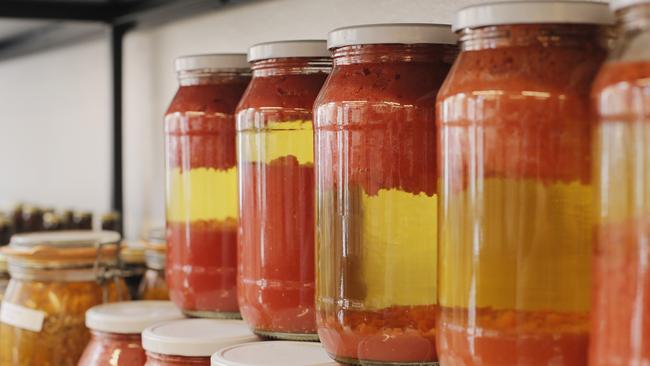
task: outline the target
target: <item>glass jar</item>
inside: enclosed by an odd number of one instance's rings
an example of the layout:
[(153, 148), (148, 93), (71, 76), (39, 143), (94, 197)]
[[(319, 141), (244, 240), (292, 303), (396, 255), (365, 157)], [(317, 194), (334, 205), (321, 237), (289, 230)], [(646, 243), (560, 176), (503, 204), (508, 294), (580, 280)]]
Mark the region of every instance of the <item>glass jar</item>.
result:
[(650, 1), (617, 1), (611, 2), (621, 26), (620, 37), (608, 60), (600, 71), (593, 88), (592, 99), (599, 120), (594, 132), (594, 171), (597, 223), (594, 262), (594, 288), (589, 365), (594, 366), (650, 365), (650, 269), (647, 264), (650, 256), (650, 83)]
[(124, 241), (121, 246), (120, 257), (122, 263), (124, 279), (129, 291), (130, 297), (133, 299), (139, 299), (139, 288), (144, 278), (147, 267), (145, 261), (145, 248), (140, 241)]
[(344, 28), (329, 33), (329, 45), (333, 55), (334, 68), (315, 104), (315, 138), (317, 250), (317, 313), (320, 338), (329, 354), (341, 363), (371, 363), (375, 365), (413, 363), (425, 365), (438, 363), (435, 349), (437, 230), (436, 226), (437, 190), (434, 96), (445, 78), (456, 52), (456, 38), (448, 26), (417, 24), (394, 24)]
[(312, 366), (316, 365), (321, 366), (337, 366), (338, 363), (331, 361), (327, 354), (319, 343), (315, 343), (284, 341), (271, 341), (265, 342), (245, 343), (223, 348), (216, 352), (211, 359), (211, 366), (248, 366), (271, 365)]
[(0, 316), (0, 366), (76, 366), (83, 351), (90, 338), (90, 334), (84, 323), (85, 312), (93, 306), (106, 302), (128, 299), (127, 290), (122, 280), (115, 276), (119, 234), (112, 232), (70, 231), (61, 231), (32, 234), (15, 235), (9, 246), (1, 250), (8, 257), (11, 279), (3, 300)]
[(221, 348), (241, 343), (258, 341), (259, 339), (251, 332), (243, 321), (237, 320), (195, 319), (185, 319), (156, 324), (146, 329), (142, 334), (143, 342), (143, 347), (146, 351), (147, 359), (145, 366), (210, 366), (210, 356)]
[(533, 1), (508, 3), (490, 3), (462, 9), (457, 15), (455, 29), (461, 34), (461, 51), (438, 97), (441, 166), (440, 245), (440, 317), (438, 331), (438, 349), (441, 363), (450, 366), (547, 366), (577, 366), (586, 364), (589, 329), (591, 270), (592, 183), (590, 176), (591, 122), (589, 100), (590, 86), (606, 55), (608, 42), (611, 38), (611, 18), (606, 4), (593, 2)]
[(8, 270), (8, 265), (6, 256), (0, 253), (0, 304), (3, 299), (7, 288), (10, 281), (10, 276)]
[(133, 301), (95, 306), (86, 313), (86, 324), (93, 334), (77, 366), (143, 366), (146, 361), (145, 351), (142, 347), (141, 332), (150, 326), (160, 322), (179, 319), (184, 317), (171, 301)]
[(325, 41), (281, 41), (256, 45), (249, 50), (249, 59), (252, 63), (253, 78), (237, 109), (238, 163), (240, 193), (239, 198), (239, 305), (243, 318), (257, 334), (271, 338), (302, 340), (318, 340), (314, 308), (314, 225), (314, 182), (312, 110), (315, 99), (331, 69), (331, 62)]
[(228, 318), (239, 317), (236, 288), (237, 258), (237, 186), (235, 109), (250, 80), (250, 75), (245, 55), (233, 54), (217, 54), (181, 57), (175, 62), (180, 86), (166, 114), (165, 125), (167, 172), (167, 278), (171, 299), (189, 316)]
[(147, 300), (169, 300), (169, 293), (165, 277), (165, 272), (166, 244), (164, 241), (164, 230), (154, 230), (150, 233), (149, 240), (144, 244), (145, 250), (145, 258), (147, 269), (140, 284), (138, 293), (140, 299)]

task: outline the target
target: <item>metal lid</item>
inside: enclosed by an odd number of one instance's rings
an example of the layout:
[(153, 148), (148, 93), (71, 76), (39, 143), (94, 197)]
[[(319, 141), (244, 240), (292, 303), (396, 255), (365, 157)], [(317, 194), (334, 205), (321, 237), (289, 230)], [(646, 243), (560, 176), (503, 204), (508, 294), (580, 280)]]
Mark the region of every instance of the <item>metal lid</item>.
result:
[(248, 52), (248, 61), (250, 62), (275, 58), (316, 58), (331, 57), (327, 47), (327, 42), (324, 40), (294, 40), (292, 41), (279, 41), (262, 43), (251, 46)]
[(259, 340), (250, 330), (244, 321), (236, 320), (194, 319), (185, 319), (162, 323), (149, 327), (143, 332), (142, 339), (143, 348), (147, 351), (159, 354), (194, 357), (209, 357), (219, 349), (232, 345)]
[(543, 0), (523, 1), (519, 0), (507, 2), (499, 1), (484, 2), (476, 5), (469, 6), (458, 11), (453, 24), (453, 30), (457, 31), (467, 28), (476, 28), (488, 26), (520, 24), (581, 24), (610, 25), (614, 23), (614, 19), (606, 3), (590, 1), (569, 1)]
[(613, 11), (617, 11), (626, 8), (637, 5), (646, 4), (650, 4), (650, 0), (611, 0), (610, 5), (610, 7)]
[(179, 319), (183, 319), (183, 315), (173, 303), (169, 301), (131, 301), (129, 302), (120, 302), (95, 306), (86, 312), (86, 319), (85, 324), (90, 329), (102, 332), (122, 334), (139, 334), (148, 327), (160, 322)]
[(231, 53), (224, 53), (222, 54), (213, 54), (191, 55), (178, 57), (175, 61), (175, 68), (177, 72), (201, 70), (217, 70), (222, 69), (226, 70), (239, 69), (249, 69), (245, 54)]
[(211, 366), (283, 366), (287, 365), (298, 366), (320, 366), (339, 365), (331, 359), (319, 343), (280, 341), (268, 341), (255, 343), (239, 344), (221, 349), (214, 354), (211, 359)]
[(328, 38), (328, 49), (352, 45), (379, 44), (457, 44), (457, 37), (451, 30), (450, 25), (417, 23), (376, 24), (353, 26), (336, 29), (330, 32)]

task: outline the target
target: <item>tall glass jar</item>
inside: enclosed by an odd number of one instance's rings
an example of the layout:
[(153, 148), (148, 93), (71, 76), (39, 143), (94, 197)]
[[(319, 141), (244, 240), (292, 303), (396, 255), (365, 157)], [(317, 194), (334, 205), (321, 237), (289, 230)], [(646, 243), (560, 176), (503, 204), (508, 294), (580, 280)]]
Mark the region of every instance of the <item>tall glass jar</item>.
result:
[(441, 194), (440, 217), (440, 317), (438, 331), (438, 350), (441, 362), (448, 366), (578, 366), (586, 364), (589, 327), (591, 272), (592, 183), (590, 176), (591, 122), (589, 104), (589, 93), (592, 82), (607, 53), (611, 19), (606, 4), (581, 1), (486, 2), (459, 10), (454, 27), (461, 35), (461, 51), (438, 97)]
[(650, 1), (616, 1), (611, 2), (621, 26), (620, 39), (597, 78), (593, 90), (592, 99), (599, 120), (594, 135), (594, 170), (597, 224), (594, 269), (594, 306), (592, 314), (592, 335), (590, 341), (590, 366), (603, 366), (650, 365), (650, 242), (650, 82)]
[(147, 355), (147, 362), (144, 366), (210, 366), (210, 356), (221, 348), (241, 343), (254, 342), (259, 340), (248, 328), (246, 324), (240, 320), (192, 319), (185, 319), (160, 323), (147, 328), (142, 335), (142, 343)]
[(12, 277), (4, 297), (0, 313), (0, 366), (76, 366), (90, 338), (90, 334), (84, 323), (85, 312), (93, 306), (106, 302), (128, 299), (128, 291), (124, 283), (113, 271), (117, 262), (117, 248), (119, 241), (119, 234), (112, 232), (70, 231), (15, 235), (9, 246), (1, 250), (9, 259), (9, 271)]
[(312, 110), (315, 99), (331, 69), (331, 62), (325, 41), (286, 41), (254, 45), (249, 52), (249, 60), (252, 64), (253, 78), (237, 109), (238, 139), (238, 160), (240, 193), (239, 282), (239, 303), (243, 318), (257, 334), (274, 338), (300, 340), (318, 340), (314, 308), (315, 277), (314, 262), (314, 179)]
[(146, 361), (146, 356), (141, 344), (141, 332), (150, 326), (160, 322), (184, 318), (182, 314), (171, 301), (133, 301), (99, 305), (92, 308), (86, 313), (86, 326), (92, 331), (92, 337), (85, 350), (77, 366), (143, 366)]
[(171, 299), (189, 316), (228, 318), (239, 317), (236, 286), (237, 260), (237, 192), (235, 108), (250, 80), (250, 74), (245, 54), (214, 54), (182, 57), (176, 60), (176, 65), (180, 86), (165, 115), (165, 128), (167, 169), (166, 178), (167, 230), (167, 279)]
[(329, 46), (332, 51), (334, 67), (315, 104), (315, 139), (317, 247), (317, 311), (319, 334), (327, 352), (340, 362), (349, 364), (368, 363), (375, 365), (412, 363), (437, 364), (435, 341), (437, 262), (437, 183), (434, 98), (454, 59), (456, 38), (448, 26), (416, 24), (394, 24), (343, 28), (329, 33)]

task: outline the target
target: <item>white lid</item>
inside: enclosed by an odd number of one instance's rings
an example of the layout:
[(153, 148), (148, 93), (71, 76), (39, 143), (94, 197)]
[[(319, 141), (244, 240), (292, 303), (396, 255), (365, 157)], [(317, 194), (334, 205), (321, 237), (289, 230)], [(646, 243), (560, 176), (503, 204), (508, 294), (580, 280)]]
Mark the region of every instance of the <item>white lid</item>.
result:
[(203, 55), (191, 55), (178, 57), (175, 61), (175, 68), (177, 72), (186, 71), (208, 69), (248, 69), (249, 66), (246, 60), (246, 54), (205, 54)]
[(336, 29), (330, 32), (328, 36), (328, 48), (335, 48), (352, 45), (377, 44), (457, 44), (457, 37), (452, 31), (450, 25), (415, 23), (407, 23), (401, 24), (397, 23), (395, 24), (375, 24), (345, 27)]
[(608, 25), (614, 23), (614, 19), (606, 3), (590, 1), (567, 1), (543, 0), (521, 1), (491, 2), (474, 5), (457, 11), (452, 30), (456, 31), (467, 28), (474, 28), (497, 25), (520, 24), (558, 24), (562, 23), (577, 24), (595, 24)]
[(621, 9), (636, 5), (643, 4), (650, 4), (650, 0), (611, 0), (610, 4), (610, 8), (614, 11), (621, 10)]
[(143, 332), (142, 339), (143, 348), (147, 351), (160, 354), (181, 356), (200, 357), (208, 357), (221, 348), (236, 344), (255, 341), (259, 340), (242, 320), (191, 319), (185, 319), (162, 323), (149, 327)]
[(127, 334), (138, 334), (151, 325), (164, 321), (182, 319), (183, 315), (171, 301), (132, 301), (130, 302), (120, 302), (95, 306), (86, 312), (86, 326), (93, 330), (110, 333)]
[(319, 343), (280, 341), (269, 341), (265, 342), (240, 344), (221, 349), (212, 356), (211, 361), (211, 366), (284, 366), (288, 365), (297, 366), (312, 366), (339, 365), (330, 358)]
[(297, 40), (293, 41), (282, 41), (262, 43), (251, 46), (248, 52), (248, 61), (250, 62), (274, 58), (305, 57), (330, 57), (330, 54), (327, 48), (327, 44), (325, 40)]
[(119, 233), (111, 231), (101, 231), (80, 230), (76, 231), (66, 231), (42, 232), (23, 234), (18, 234), (11, 237), (10, 247), (23, 249), (32, 248), (38, 246), (46, 246), (58, 248), (81, 248), (92, 247), (98, 244), (107, 244), (119, 242), (121, 237)]

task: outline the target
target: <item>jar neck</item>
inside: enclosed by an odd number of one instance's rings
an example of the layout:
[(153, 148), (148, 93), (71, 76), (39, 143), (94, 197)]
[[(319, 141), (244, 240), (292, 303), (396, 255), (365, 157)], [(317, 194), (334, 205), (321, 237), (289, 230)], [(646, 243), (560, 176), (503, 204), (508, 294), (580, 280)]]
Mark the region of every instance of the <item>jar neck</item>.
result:
[(177, 77), (181, 86), (212, 85), (224, 84), (242, 80), (250, 77), (250, 70), (246, 69), (222, 69), (218, 70), (202, 69), (198, 70), (181, 71), (177, 73)]
[(252, 63), (253, 77), (266, 77), (273, 76), (296, 75), (305, 75), (317, 73), (329, 73), (332, 66), (332, 60), (327, 57), (321, 57), (317, 58), (280, 58), (260, 60)]
[(462, 51), (474, 51), (488, 49), (519, 47), (554, 47), (591, 48), (598, 47), (607, 48), (614, 37), (613, 27), (594, 25), (556, 24), (524, 24), (522, 25), (499, 25), (472, 29), (468, 28), (463, 30), (460, 35), (460, 45)]
[(101, 331), (91, 330), (92, 337), (99, 342), (113, 342), (117, 341), (126, 342), (132, 342), (140, 344), (141, 340), (141, 334), (130, 334), (110, 333)]
[(437, 44), (415, 44), (411, 45), (403, 44), (374, 44), (372, 45), (357, 45), (345, 46), (338, 48), (333, 51), (333, 61), (335, 66), (365, 63), (431, 62), (441, 61), (447, 63), (452, 63), (457, 53), (457, 48), (455, 45)]
[(620, 29), (624, 34), (635, 33), (650, 30), (650, 3), (645, 3), (621, 9), (616, 13)]

